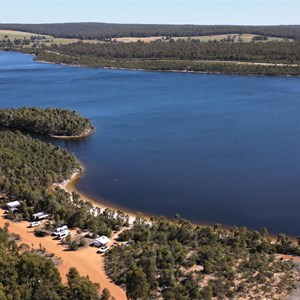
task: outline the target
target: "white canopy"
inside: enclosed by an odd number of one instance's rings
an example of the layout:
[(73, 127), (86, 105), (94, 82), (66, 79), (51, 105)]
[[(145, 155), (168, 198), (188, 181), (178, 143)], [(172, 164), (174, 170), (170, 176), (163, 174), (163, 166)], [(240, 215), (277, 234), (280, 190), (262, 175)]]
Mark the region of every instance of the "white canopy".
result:
[(47, 216), (49, 215), (44, 212), (41, 212), (33, 214), (33, 217), (34, 219), (39, 218), (44, 218), (49, 217)]
[(95, 240), (99, 243), (104, 245), (108, 243), (110, 240), (107, 236), (102, 236), (98, 238)]

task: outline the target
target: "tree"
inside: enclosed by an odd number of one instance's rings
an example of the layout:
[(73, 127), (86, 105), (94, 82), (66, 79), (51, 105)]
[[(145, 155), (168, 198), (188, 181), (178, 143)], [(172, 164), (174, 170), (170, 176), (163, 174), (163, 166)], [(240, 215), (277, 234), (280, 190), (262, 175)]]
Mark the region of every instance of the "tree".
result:
[(78, 250), (79, 247), (77, 241), (76, 240), (72, 240), (74, 241), (70, 242), (69, 247), (68, 246), (69, 250), (74, 251)]
[(98, 294), (98, 289), (100, 288), (99, 284), (93, 283), (86, 277), (80, 276), (79, 273), (76, 268), (72, 267), (69, 271), (67, 275), (67, 280), (68, 284), (67, 295), (69, 300), (76, 300), (80, 299), (91, 300), (97, 300), (99, 299)]
[(147, 299), (147, 298), (149, 294), (149, 284), (148, 284), (146, 275), (143, 270), (143, 269), (138, 267), (135, 263), (133, 263), (130, 268), (126, 279), (126, 294), (129, 299), (137, 300), (140, 299)]
[(260, 232), (262, 236), (262, 237), (266, 237), (270, 234), (269, 233), (266, 227), (262, 227), (260, 231)]
[(109, 300), (111, 296), (111, 295), (108, 289), (106, 288), (104, 288), (101, 295), (100, 300)]

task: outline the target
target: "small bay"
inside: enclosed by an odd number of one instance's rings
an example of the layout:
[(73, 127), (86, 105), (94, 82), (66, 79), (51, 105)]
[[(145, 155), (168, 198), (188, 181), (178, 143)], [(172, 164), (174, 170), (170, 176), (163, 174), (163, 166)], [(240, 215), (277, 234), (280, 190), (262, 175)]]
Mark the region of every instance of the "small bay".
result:
[(61, 145), (75, 154), (85, 167), (85, 172), (77, 187), (79, 191), (99, 201), (106, 201), (114, 206), (151, 215), (164, 215), (172, 218), (176, 213), (196, 223), (212, 224), (217, 222), (227, 225), (246, 226), (252, 230), (265, 226), (273, 233), (284, 232), (291, 235), (300, 234), (300, 78), (212, 75), (202, 74), (78, 68), (32, 61), (34, 56), (18, 53), (0, 52), (0, 108), (28, 106), (72, 108), (90, 119), (97, 128), (93, 135), (81, 140), (57, 140), (46, 138), (45, 140)]

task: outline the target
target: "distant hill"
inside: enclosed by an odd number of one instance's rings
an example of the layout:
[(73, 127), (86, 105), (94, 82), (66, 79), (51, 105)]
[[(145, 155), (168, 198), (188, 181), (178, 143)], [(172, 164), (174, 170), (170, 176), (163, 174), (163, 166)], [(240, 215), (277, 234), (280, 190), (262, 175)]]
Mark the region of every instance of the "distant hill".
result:
[(136, 37), (159, 36), (171, 36), (175, 37), (182, 36), (198, 36), (205, 35), (228, 34), (240, 34), (245, 33), (270, 36), (300, 40), (300, 25), (257, 26), (220, 25), (156, 25), (134, 24), (122, 24), (100, 23), (58, 23), (54, 24), (0, 24), (0, 29), (24, 31), (29, 32), (63, 38), (96, 39), (100, 39), (122, 37)]

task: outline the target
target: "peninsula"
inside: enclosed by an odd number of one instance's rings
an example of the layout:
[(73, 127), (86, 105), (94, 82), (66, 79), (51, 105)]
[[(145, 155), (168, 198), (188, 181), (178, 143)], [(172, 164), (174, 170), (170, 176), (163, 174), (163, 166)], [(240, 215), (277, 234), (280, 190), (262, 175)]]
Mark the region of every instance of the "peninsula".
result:
[(44, 109), (35, 107), (22, 107), (24, 108), (10, 109), (0, 109), (0, 128), (23, 130), (33, 133), (45, 135), (49, 135), (53, 137), (64, 138), (75, 138), (87, 136), (94, 130), (94, 128), (89, 119), (85, 118), (74, 111), (63, 109), (48, 108)]

